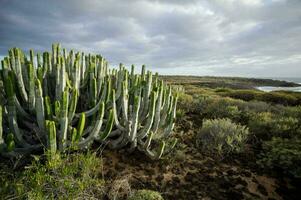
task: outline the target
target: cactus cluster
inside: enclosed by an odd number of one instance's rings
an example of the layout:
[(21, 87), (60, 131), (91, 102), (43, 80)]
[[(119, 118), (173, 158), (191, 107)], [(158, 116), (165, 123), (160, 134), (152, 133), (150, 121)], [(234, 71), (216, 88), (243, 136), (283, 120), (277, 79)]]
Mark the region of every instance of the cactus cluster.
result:
[(174, 126), (177, 98), (171, 88), (158, 79), (158, 74), (154, 75), (143, 66), (140, 74), (135, 74), (133, 65), (130, 72), (121, 63), (118, 69), (109, 69), (107, 61), (100, 55), (85, 54), (81, 52), (69, 51), (61, 48), (60, 44), (52, 44), (52, 52), (35, 53), (31, 49), (28, 56), (19, 48), (10, 49), (8, 56), (1, 61), (0, 96), (0, 152), (2, 156), (14, 156), (44, 149), (53, 155), (57, 152), (63, 152), (69, 149), (82, 149), (89, 148), (93, 143), (104, 144), (113, 149), (125, 148), (131, 151), (137, 149), (153, 159), (158, 159), (175, 145), (176, 141), (168, 139), (172, 132)]

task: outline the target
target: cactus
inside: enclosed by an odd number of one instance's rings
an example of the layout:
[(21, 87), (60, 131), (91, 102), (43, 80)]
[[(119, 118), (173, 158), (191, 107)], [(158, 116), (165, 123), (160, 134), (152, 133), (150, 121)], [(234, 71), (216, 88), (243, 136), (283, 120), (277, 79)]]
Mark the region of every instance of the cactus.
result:
[(100, 55), (85, 54), (71, 50), (69, 53), (58, 44), (52, 44), (52, 52), (36, 53), (31, 49), (28, 56), (21, 49), (15, 48), (9, 50), (8, 56), (1, 61), (2, 65), (0, 83), (2, 82), (0, 89), (0, 153), (5, 156), (14, 156), (45, 148), (52, 156), (57, 152), (63, 152), (69, 149), (87, 149), (94, 143), (103, 144), (115, 149), (126, 148), (130, 151), (138, 150), (143, 152), (152, 159), (159, 159), (174, 147), (175, 143), (170, 144), (166, 141), (170, 136), (174, 127), (177, 98), (172, 92), (171, 87), (160, 81), (157, 73), (155, 76), (142, 65), (141, 74), (135, 74), (135, 68), (132, 64), (131, 71), (127, 70), (124, 65), (120, 64), (118, 69), (109, 70), (107, 61)]

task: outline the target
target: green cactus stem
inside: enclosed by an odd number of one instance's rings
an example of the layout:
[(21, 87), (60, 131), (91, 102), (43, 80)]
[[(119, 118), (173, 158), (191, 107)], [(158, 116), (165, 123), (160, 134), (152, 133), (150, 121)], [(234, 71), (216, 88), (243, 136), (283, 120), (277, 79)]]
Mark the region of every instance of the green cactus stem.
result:
[(48, 134), (48, 139), (47, 148), (50, 152), (51, 156), (52, 156), (56, 153), (57, 149), (56, 136), (56, 129), (55, 122), (53, 121), (46, 121), (46, 126)]
[(33, 49), (29, 51), (29, 58), (21, 49), (15, 48), (9, 50), (8, 56), (1, 61), (2, 67), (0, 71), (3, 84), (0, 89), (0, 154), (9, 157), (31, 152), (37, 148), (46, 147), (52, 156), (58, 151), (62, 153), (68, 150), (77, 150), (89, 148), (93, 143), (103, 145), (117, 149), (126, 148), (130, 151), (138, 150), (145, 153), (152, 159), (158, 159), (167, 154), (177, 142), (169, 142), (174, 127), (177, 99), (170, 87), (162, 82), (156, 72), (155, 76), (143, 65), (140, 73), (136, 75), (134, 64), (129, 71), (122, 63), (118, 68), (110, 69), (108, 61), (100, 55), (87, 54), (71, 50), (62, 49), (60, 44), (53, 44), (51, 52), (34, 53)]

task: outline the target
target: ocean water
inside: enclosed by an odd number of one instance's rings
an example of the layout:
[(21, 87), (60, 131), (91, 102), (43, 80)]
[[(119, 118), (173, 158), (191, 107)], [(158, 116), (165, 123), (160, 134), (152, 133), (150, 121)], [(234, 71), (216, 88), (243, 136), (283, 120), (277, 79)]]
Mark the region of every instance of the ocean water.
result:
[[(272, 91), (276, 91), (283, 90), (288, 91), (301, 92), (301, 86), (295, 87), (280, 87), (264, 86), (260, 86), (262, 87), (258, 87), (256, 88), (262, 91), (268, 92)], [(299, 78), (295, 77), (289, 78), (291, 77), (267, 77), (267, 78), (275, 80), (281, 80), (285, 81), (292, 82), (296, 83), (301, 84), (301, 77)]]
[(258, 89), (262, 91), (268, 92), (275, 91), (279, 91), (281, 90), (288, 91), (301, 92), (301, 87), (278, 87), (266, 86), (262, 86), (260, 87), (255, 87)]

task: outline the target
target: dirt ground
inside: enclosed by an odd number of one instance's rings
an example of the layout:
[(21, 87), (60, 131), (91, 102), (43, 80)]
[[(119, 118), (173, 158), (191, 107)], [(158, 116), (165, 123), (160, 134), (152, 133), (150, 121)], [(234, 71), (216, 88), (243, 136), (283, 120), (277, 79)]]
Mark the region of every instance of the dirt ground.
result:
[(150, 161), (141, 154), (137, 153), (128, 154), (115, 151), (103, 151), (104, 175), (105, 179), (110, 180), (127, 179), (130, 184), (132, 189), (152, 189), (160, 192), (166, 200), (185, 199), (185, 200), (206, 199), (295, 199), (301, 199), (298, 195), (295, 187), (292, 186), (291, 180), (283, 177), (273, 177), (257, 169), (255, 163), (255, 155), (251, 154), (239, 155), (228, 159), (220, 160), (204, 155), (195, 147), (193, 139), (194, 131), (194, 124), (188, 121), (188, 126), (187, 124), (183, 127), (177, 127), (177, 131), (182, 131), (179, 137), (181, 142), (174, 151), (168, 158), (158, 161)]

